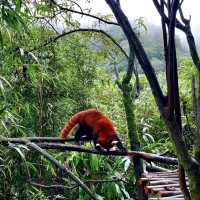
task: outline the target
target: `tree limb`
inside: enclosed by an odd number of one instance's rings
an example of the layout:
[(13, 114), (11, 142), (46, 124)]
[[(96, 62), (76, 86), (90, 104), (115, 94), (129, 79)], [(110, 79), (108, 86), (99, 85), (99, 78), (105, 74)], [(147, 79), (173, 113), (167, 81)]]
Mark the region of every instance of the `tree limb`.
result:
[[(157, 0), (152, 0), (156, 8), (160, 15), (165, 21), (169, 26), (169, 19), (163, 11), (162, 13), (162, 9), (161, 6), (158, 2)], [(185, 31), (185, 27), (180, 21), (176, 19), (176, 23), (175, 21), (176, 25), (176, 27), (183, 31), (184, 33)], [(164, 5), (166, 6), (165, 2)]]
[(78, 29), (72, 30), (68, 32), (65, 32), (53, 38), (51, 38), (45, 43), (38, 47), (31, 50), (29, 51), (35, 51), (33, 50), (39, 49), (48, 45), (52, 43), (57, 41), (59, 39), (76, 32), (94, 32), (103, 34), (108, 38), (120, 49), (123, 54), (127, 59), (129, 58), (125, 51), (115, 39), (110, 35), (104, 31), (100, 29), (93, 29), (82, 28)]
[(51, 185), (47, 185), (31, 181), (30, 180), (30, 184), (36, 186), (43, 188), (50, 189), (58, 189), (71, 190), (77, 187), (79, 185), (76, 185), (72, 187), (70, 187), (62, 185), (55, 184)]
[[(62, 139), (58, 137), (30, 137), (14, 138), (10, 138), (0, 137), (0, 143), (9, 143), (7, 142), (15, 143), (24, 144), (24, 141), (27, 140), (31, 142), (37, 143), (40, 142), (40, 143), (45, 142), (62, 143), (66, 142), (70, 142), (75, 141), (75, 137), (69, 136), (69, 137)], [(85, 136), (83, 136), (79, 139), (82, 141), (88, 141), (88, 138)]]
[[(143, 159), (147, 161), (159, 162), (163, 163), (174, 164), (176, 165), (177, 163), (177, 159), (175, 158), (161, 156), (154, 154), (142, 152), (134, 151), (112, 151), (114, 150), (107, 151), (101, 150), (103, 151), (98, 151), (95, 149), (90, 149), (83, 146), (77, 145), (62, 144), (56, 143), (37, 143), (37, 145), (27, 140), (22, 140), (21, 138), (21, 144), (26, 144), (24, 145), (30, 146), (30, 144), (34, 144), (33, 147), (34, 145), (33, 149), (36, 146), (41, 149), (54, 149), (62, 151), (73, 151), (89, 153), (103, 155), (122, 156), (138, 156)], [(14, 140), (12, 142), (9, 138), (6, 142), (6, 139), (0, 139), (0, 144), (5, 145), (9, 143), (9, 142), (14, 143), (15, 143)], [(16, 142), (19, 143), (19, 140)]]
[(50, 1), (61, 10), (70, 12), (78, 14), (87, 16), (98, 20), (103, 22), (107, 24), (110, 24), (119, 26), (119, 24), (115, 22), (105, 20), (101, 18), (94, 15), (93, 15), (79, 11), (74, 10), (64, 7), (57, 3), (53, 0)]

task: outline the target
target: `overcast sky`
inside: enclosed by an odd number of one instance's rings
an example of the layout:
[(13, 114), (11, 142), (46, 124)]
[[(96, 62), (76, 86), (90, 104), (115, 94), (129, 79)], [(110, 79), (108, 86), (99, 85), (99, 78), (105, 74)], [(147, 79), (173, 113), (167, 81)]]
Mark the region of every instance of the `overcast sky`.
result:
[[(152, 0), (121, 0), (121, 4), (122, 8), (128, 17), (130, 19), (134, 19), (140, 17), (145, 17), (149, 23), (159, 25), (160, 23), (160, 18), (152, 2)], [(185, 15), (185, 17), (189, 17), (190, 14), (192, 18), (191, 23), (191, 25), (192, 29), (196, 36), (200, 37), (200, 0), (184, 0), (183, 6), (183, 10)], [(93, 10), (92, 9), (92, 13), (96, 13), (97, 12), (103, 14), (111, 14), (111, 10), (105, 2), (105, 0), (92, 0), (90, 6)], [(86, 2), (83, 0), (79, 0), (84, 2)]]

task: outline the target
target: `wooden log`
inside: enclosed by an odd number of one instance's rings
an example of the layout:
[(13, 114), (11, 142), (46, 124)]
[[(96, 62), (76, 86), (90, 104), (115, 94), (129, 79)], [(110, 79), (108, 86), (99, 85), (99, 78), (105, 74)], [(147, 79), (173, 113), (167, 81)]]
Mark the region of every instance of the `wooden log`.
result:
[[(143, 159), (148, 161), (159, 162), (176, 165), (178, 164), (178, 160), (176, 158), (166, 157), (161, 156), (154, 154), (142, 152), (132, 151), (112, 151), (114, 150), (108, 151), (104, 150), (100, 151), (98, 151), (94, 149), (90, 149), (83, 146), (77, 145), (70, 145), (57, 143), (45, 142), (39, 142), (36, 144), (40, 147), (44, 149), (51, 149), (63, 151), (73, 151), (89, 153), (104, 155), (123, 156), (137, 156)], [(9, 142), (14, 143), (18, 143), (25, 144), (24, 140), (25, 141), (27, 141), (27, 139), (19, 138), (6, 138), (2, 137), (1, 139), (0, 137), (0, 143), (4, 145), (7, 145)], [(40, 141), (43, 138), (39, 138)], [(36, 138), (33, 139), (36, 141)], [(58, 138), (55, 140), (59, 140)]]
[(54, 149), (66, 151), (66, 150), (71, 151), (76, 151), (90, 153), (98, 154), (102, 155), (106, 155), (127, 156), (137, 156), (145, 160), (149, 161), (166, 163), (171, 164), (178, 164), (178, 162), (176, 158), (167, 157), (159, 156), (155, 154), (147, 153), (143, 152), (131, 151), (124, 152), (126, 151), (97, 151), (94, 149), (90, 149), (83, 146), (77, 145), (56, 144), (53, 143), (38, 143), (38, 144), (41, 148), (48, 149)]
[[(14, 138), (0, 138), (0, 142), (2, 143), (5, 142), (5, 143), (9, 142), (13, 143), (24, 144), (24, 140), (27, 140), (31, 142), (38, 143), (47, 142), (60, 143), (69, 142), (73, 142), (75, 141), (75, 137), (71, 136), (68, 137), (63, 139), (62, 139), (58, 137), (30, 137)], [(88, 138), (85, 136), (83, 136), (79, 139), (82, 141), (88, 141)]]

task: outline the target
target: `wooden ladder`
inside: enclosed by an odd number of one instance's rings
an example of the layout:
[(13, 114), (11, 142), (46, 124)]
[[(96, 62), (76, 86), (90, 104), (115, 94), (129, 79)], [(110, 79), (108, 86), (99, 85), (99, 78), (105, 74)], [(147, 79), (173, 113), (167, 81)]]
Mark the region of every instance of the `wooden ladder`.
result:
[[(179, 176), (178, 171), (174, 171), (176, 172), (159, 172), (149, 173), (146, 175), (142, 175), (144, 176), (139, 179), (139, 184), (141, 184), (144, 188), (145, 192), (152, 197), (149, 198), (149, 200), (157, 200), (155, 199), (162, 200), (184, 200), (184, 197), (182, 192), (180, 188), (179, 180)], [(187, 186), (188, 184), (188, 179), (186, 176)]]

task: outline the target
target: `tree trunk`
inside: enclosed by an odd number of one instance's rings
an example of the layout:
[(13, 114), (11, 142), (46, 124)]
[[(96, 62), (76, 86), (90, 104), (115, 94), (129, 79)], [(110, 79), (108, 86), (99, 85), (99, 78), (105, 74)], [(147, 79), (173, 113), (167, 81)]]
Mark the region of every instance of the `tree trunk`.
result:
[[(176, 124), (175, 120), (170, 121), (165, 119), (166, 124), (169, 130), (171, 140), (173, 143), (176, 149), (177, 154), (179, 161), (179, 162), (184, 168), (189, 179), (189, 184), (192, 200), (199, 200), (200, 198), (199, 192), (200, 190), (200, 165), (195, 159), (191, 158), (187, 151), (183, 137), (181, 136), (182, 134), (178, 124)], [(184, 183), (179, 183), (182, 184)]]
[[(130, 92), (131, 90), (131, 86), (130, 88), (129, 84), (123, 84), (123, 101), (126, 115), (126, 119), (128, 128), (128, 132), (131, 148), (131, 150), (135, 151), (139, 151), (140, 149), (140, 143), (136, 128), (135, 118), (134, 109), (134, 100), (131, 96)], [(138, 180), (143, 172), (143, 167), (141, 159), (137, 156), (134, 156), (133, 159), (134, 167), (134, 171), (136, 180)], [(136, 182), (137, 198), (139, 200), (147, 200), (147, 196), (144, 191), (143, 187), (141, 186)]]
[[(198, 82), (196, 100), (197, 103), (196, 108), (196, 124), (197, 128), (195, 140), (196, 140), (195, 147), (195, 157), (198, 161), (199, 163), (200, 161), (200, 71), (198, 71)], [(200, 177), (199, 178), (200, 180)]]

